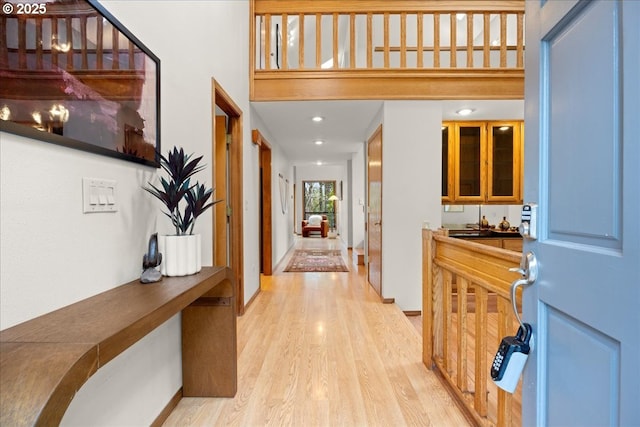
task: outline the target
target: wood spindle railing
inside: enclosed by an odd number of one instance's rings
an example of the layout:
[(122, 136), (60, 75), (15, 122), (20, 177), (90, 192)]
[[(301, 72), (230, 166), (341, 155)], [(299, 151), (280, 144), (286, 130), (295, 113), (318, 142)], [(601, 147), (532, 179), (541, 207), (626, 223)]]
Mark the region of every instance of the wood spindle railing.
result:
[[(14, 20), (17, 30), (17, 44), (9, 45), (6, 32), (0, 34), (0, 68), (27, 70), (57, 70), (59, 66), (68, 72), (93, 70), (104, 71), (105, 64), (110, 70), (136, 70), (136, 57), (138, 51), (134, 43), (129, 39), (124, 46), (120, 46), (120, 33), (116, 27), (111, 27), (105, 41), (103, 19), (96, 13), (64, 16), (58, 15), (51, 17), (41, 16), (27, 19), (1, 16), (0, 21), (2, 28), (6, 28), (9, 20)], [(95, 33), (89, 34), (89, 19), (95, 20)], [(27, 38), (28, 24), (33, 24), (34, 38)], [(105, 48), (105, 42), (111, 45)]]
[(508, 269), (519, 264), (520, 254), (446, 236), (446, 231), (423, 230), (423, 360), (426, 366), (437, 371), (461, 404), (478, 425), (501, 426), (521, 425), (520, 407), (521, 403), (521, 387), (512, 395), (499, 388), (488, 378), (493, 355), (503, 336), (514, 335), (516, 323), (511, 308), (509, 285), (519, 276)]
[[(290, 15), (297, 20), (299, 30), (297, 39), (299, 58), (298, 69), (320, 69), (322, 64), (323, 40), (323, 16), (332, 16), (333, 44), (325, 51), (337, 58), (342, 48), (338, 37), (340, 17), (345, 15), (350, 37), (349, 69), (356, 63), (361, 52), (356, 52), (358, 33), (356, 22), (358, 16), (366, 17), (366, 45), (367, 69), (372, 67), (371, 56), (378, 51), (382, 51), (382, 67), (404, 69), (408, 68), (407, 52), (416, 52), (416, 61), (412, 68), (441, 68), (440, 51), (449, 50), (449, 68), (474, 68), (474, 53), (479, 47), (483, 52), (483, 68), (508, 68), (507, 53), (515, 50), (515, 65), (511, 68), (522, 68), (524, 45), (524, 6), (522, 1), (510, 1), (496, 4), (492, 9), (482, 10), (472, 1), (460, 1), (457, 10), (447, 9), (438, 1), (432, 6), (409, 1), (383, 7), (380, 2), (375, 2), (375, 12), (364, 10), (368, 7), (356, 1), (332, 2), (327, 0), (316, 2), (253, 0), (255, 4), (276, 7), (278, 11), (264, 11), (258, 6), (254, 18), (255, 25), (266, 25), (259, 44), (265, 46), (263, 67), (257, 66), (256, 70), (271, 70), (269, 57), (275, 54), (275, 46), (271, 36), (276, 16), (281, 23), (281, 38), (283, 45), (278, 47), (279, 55), (286, 58), (289, 47), (284, 41), (291, 40), (287, 30)], [(373, 38), (372, 21), (376, 15), (382, 18), (383, 45), (379, 48), (368, 42)], [(390, 46), (390, 17), (398, 17), (400, 38), (399, 46)], [(474, 45), (475, 31), (474, 18), (478, 16), (483, 16), (482, 35), (482, 47)], [(433, 42), (425, 50), (423, 34), (425, 24), (424, 15), (430, 17), (428, 22), (433, 28)], [(304, 60), (305, 46), (310, 42), (316, 49), (316, 62), (310, 67)], [(463, 30), (466, 37), (466, 44), (458, 45), (458, 14), (463, 14), (467, 21)], [(315, 37), (304, 34), (304, 21), (307, 16), (315, 16), (316, 26)], [(498, 18), (499, 44), (493, 47), (490, 36), (492, 15)], [(448, 45), (442, 45), (441, 17), (449, 17)], [(424, 64), (424, 51), (434, 51), (433, 64)], [(493, 50), (499, 51), (499, 65), (492, 65), (490, 59)], [(415, 17), (416, 30), (409, 33), (407, 24), (409, 17)], [(400, 51), (399, 60), (393, 64), (389, 59), (389, 52)], [(457, 54), (462, 51), (466, 53), (466, 61), (459, 65)], [(516, 41), (514, 45), (508, 45), (508, 34), (514, 34)], [(327, 10), (334, 2), (341, 12)], [(516, 16), (515, 24), (509, 24), (508, 16)], [(333, 68), (342, 68), (336, 58)], [(410, 45), (408, 41), (409, 34), (415, 41)], [(406, 10), (402, 10), (401, 3), (407, 3)], [(282, 69), (289, 69), (283, 65), (289, 62), (284, 59)], [(252, 52), (255, 56), (255, 45)]]

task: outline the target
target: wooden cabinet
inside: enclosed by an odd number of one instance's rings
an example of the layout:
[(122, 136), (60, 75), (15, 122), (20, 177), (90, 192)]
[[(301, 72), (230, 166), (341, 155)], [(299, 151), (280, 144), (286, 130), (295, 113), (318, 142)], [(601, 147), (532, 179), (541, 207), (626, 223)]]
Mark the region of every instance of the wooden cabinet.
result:
[(445, 122), (442, 126), (442, 203), (467, 203), (482, 204), (486, 203), (503, 204), (515, 204), (522, 203), (522, 134), (522, 121), (507, 121), (493, 122)]
[(516, 238), (477, 238), (479, 239), (467, 238), (466, 241), (474, 242), (490, 246), (509, 250), (518, 252), (522, 252), (523, 243), (522, 239)]

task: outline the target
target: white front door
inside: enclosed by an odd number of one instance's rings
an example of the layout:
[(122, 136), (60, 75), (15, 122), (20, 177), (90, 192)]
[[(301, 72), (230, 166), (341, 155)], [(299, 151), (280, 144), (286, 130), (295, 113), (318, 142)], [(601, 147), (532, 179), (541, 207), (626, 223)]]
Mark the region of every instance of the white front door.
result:
[(539, 204), (538, 240), (525, 242), (524, 252), (532, 251), (537, 257), (540, 269), (537, 282), (524, 290), (524, 321), (533, 324), (534, 348), (525, 369), (523, 393), (523, 425), (564, 426), (639, 426), (640, 419), (640, 0), (565, 1), (526, 1), (525, 180), (525, 201)]

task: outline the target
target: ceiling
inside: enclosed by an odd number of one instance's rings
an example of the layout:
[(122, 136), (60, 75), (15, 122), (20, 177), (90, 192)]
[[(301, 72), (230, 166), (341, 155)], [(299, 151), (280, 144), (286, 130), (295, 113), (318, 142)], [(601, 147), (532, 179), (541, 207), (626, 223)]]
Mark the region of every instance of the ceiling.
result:
[[(352, 158), (352, 153), (357, 152), (370, 135), (375, 125), (374, 120), (381, 110), (383, 101), (287, 101), (285, 102), (253, 102), (252, 107), (266, 127), (266, 132), (282, 150), (293, 165), (316, 164), (320, 162), (326, 165), (340, 163)], [(481, 100), (466, 101), (462, 100), (424, 101), (426, 102), (442, 102), (443, 120), (481, 120), (522, 119), (524, 115), (524, 101), (520, 100), (497, 101)], [(462, 108), (472, 108), (476, 111), (465, 117), (457, 116), (456, 111)], [(313, 116), (322, 116), (324, 120), (318, 123), (311, 121)], [(324, 141), (322, 145), (317, 145), (313, 142), (318, 139)]]

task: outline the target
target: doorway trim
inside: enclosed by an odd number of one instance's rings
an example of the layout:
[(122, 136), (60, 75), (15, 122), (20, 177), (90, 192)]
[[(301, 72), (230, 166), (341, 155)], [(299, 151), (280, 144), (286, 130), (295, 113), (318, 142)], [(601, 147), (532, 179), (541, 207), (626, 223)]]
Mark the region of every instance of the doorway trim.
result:
[(259, 167), (262, 171), (261, 188), (261, 193), (262, 201), (260, 214), (262, 219), (261, 234), (261, 249), (262, 273), (267, 276), (272, 276), (272, 173), (272, 169), (271, 165), (272, 159), (272, 153), (271, 146), (258, 129), (252, 129), (252, 142), (259, 147)]
[[(229, 264), (235, 279), (236, 311), (238, 315), (244, 314), (244, 291), (243, 236), (243, 211), (242, 207), (243, 193), (243, 142), (242, 111), (216, 80), (212, 77), (212, 124), (213, 128), (212, 137), (212, 147), (215, 148), (215, 112), (217, 107), (227, 115), (228, 119), (227, 131), (230, 136), (229, 153), (229, 206), (230, 210), (229, 221), (229, 251), (230, 255)], [(215, 233), (212, 233), (212, 239), (215, 239)], [(215, 241), (212, 242), (215, 248)]]

